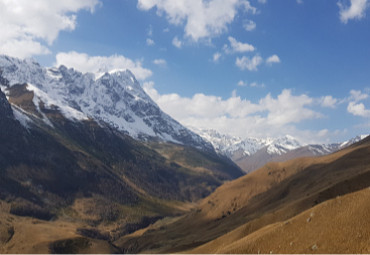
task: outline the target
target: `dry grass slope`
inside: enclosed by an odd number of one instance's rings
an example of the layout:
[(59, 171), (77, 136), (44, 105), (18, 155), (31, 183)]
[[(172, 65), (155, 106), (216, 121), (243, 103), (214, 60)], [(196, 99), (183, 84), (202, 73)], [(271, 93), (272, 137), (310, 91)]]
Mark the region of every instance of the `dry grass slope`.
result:
[(244, 225), (233, 231), (209, 243), (191, 251), (193, 253), (288, 253), (370, 253), (370, 245), (369, 241), (370, 237), (370, 188), (365, 189), (329, 200), (301, 213), (298, 215), (288, 220), (267, 225), (248, 235), (245, 234), (248, 225)]
[[(7, 213), (1, 212), (0, 229), (1, 236), (0, 245), (0, 254), (11, 253), (9, 254), (41, 253), (45, 254), (50, 253), (116, 253), (120, 250), (113, 246), (106, 241), (85, 237), (76, 233), (76, 228), (79, 224), (61, 220), (51, 221), (53, 222), (34, 219), (29, 217), (21, 217), (12, 215)], [(3, 233), (7, 234), (4, 239)]]
[[(306, 213), (311, 214), (310, 209), (324, 205), (326, 201), (362, 190), (370, 186), (370, 137), (356, 145), (328, 156), (312, 158), (302, 158), (280, 163), (271, 163), (252, 173), (223, 185), (208, 197), (201, 201), (198, 207), (188, 214), (175, 222), (156, 228), (152, 228), (141, 234), (130, 238), (121, 239), (117, 244), (129, 252), (176, 252), (207, 253), (250, 252), (254, 253), (265, 252), (310, 252), (318, 251), (322, 253), (334, 251), (329, 249), (330, 243), (326, 246), (321, 243), (313, 243), (309, 246), (303, 241), (304, 237), (310, 242), (315, 240), (297, 234), (299, 227), (291, 230), (291, 234), (302, 239), (299, 243), (297, 239), (288, 242), (289, 246), (291, 242), (298, 244), (293, 250), (282, 249), (283, 245), (289, 238), (279, 234), (275, 236), (277, 246), (271, 246), (267, 245), (269, 238), (264, 238), (265, 233), (271, 233), (281, 225), (304, 213), (307, 221)], [(334, 207), (326, 212), (328, 224), (320, 224), (311, 234), (330, 230), (329, 226), (336, 226), (336, 221), (334, 215), (348, 216), (346, 227), (349, 234), (356, 230), (356, 224), (351, 225), (352, 217), (351, 213), (345, 213), (346, 208)], [(359, 202), (358, 207), (359, 214), (353, 217), (363, 217), (359, 221), (366, 221), (367, 217), (359, 212), (369, 209)], [(342, 242), (337, 251), (341, 253), (352, 251), (348, 243)], [(241, 250), (236, 242), (246, 239), (250, 245), (248, 249)], [(352, 252), (363, 251), (366, 247), (360, 246)], [(260, 240), (261, 246), (253, 246), (256, 240)], [(226, 246), (230, 244), (235, 244), (235, 246)], [(266, 244), (262, 245), (263, 239)], [(275, 248), (280, 246), (281, 250)]]

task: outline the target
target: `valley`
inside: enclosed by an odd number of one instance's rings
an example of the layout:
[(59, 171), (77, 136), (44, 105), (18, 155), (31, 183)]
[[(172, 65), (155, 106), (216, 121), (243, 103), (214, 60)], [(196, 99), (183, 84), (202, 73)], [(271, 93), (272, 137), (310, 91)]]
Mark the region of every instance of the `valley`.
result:
[(370, 0), (84, 0), (0, 0), (0, 254), (370, 254)]
[(34, 61), (0, 56), (0, 219), (0, 253), (346, 253), (369, 253), (368, 208), (370, 177), (370, 137), (363, 135), (341, 143), (308, 145), (299, 143), (293, 136), (266, 139), (248, 138), (244, 139), (223, 135), (213, 131), (199, 131), (199, 134), (183, 126), (161, 110), (148, 96), (130, 71), (107, 72), (102, 74), (82, 73), (62, 66), (58, 68), (44, 68)]
[[(140, 235), (124, 240), (123, 246), (131, 253), (141, 252), (146, 253), (152, 251), (160, 253), (184, 252), (189, 253), (268, 253), (334, 253), (346, 251), (364, 253), (368, 252), (368, 231), (359, 226), (367, 223), (366, 216), (368, 212), (363, 206), (369, 198), (369, 157), (370, 140), (368, 138), (361, 142), (349, 148), (327, 156), (312, 158), (303, 158), (280, 163), (271, 163), (252, 173), (219, 187), (216, 191), (206, 198), (190, 213), (173, 223), (157, 228), (150, 229)], [(344, 238), (340, 245), (336, 245), (337, 238)], [(194, 228), (187, 228), (190, 224)]]

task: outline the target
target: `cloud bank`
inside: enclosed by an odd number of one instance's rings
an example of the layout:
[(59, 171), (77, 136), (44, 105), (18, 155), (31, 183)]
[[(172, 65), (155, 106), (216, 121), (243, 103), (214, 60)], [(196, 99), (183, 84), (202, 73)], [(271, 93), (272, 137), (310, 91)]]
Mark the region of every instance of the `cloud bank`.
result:
[(219, 35), (227, 31), (227, 26), (234, 21), (239, 9), (252, 13), (256, 13), (257, 12), (256, 8), (251, 5), (249, 1), (245, 0), (175, 0), (138, 0), (138, 7), (140, 10), (147, 11), (156, 8), (158, 16), (165, 16), (169, 23), (176, 25), (185, 25), (184, 29), (185, 37), (189, 38), (194, 41), (198, 41), (205, 38), (211, 38)]
[(282, 90), (280, 94), (275, 97), (269, 94), (255, 102), (240, 98), (235, 92), (227, 99), (211, 95), (200, 94), (196, 94), (191, 97), (183, 97), (175, 93), (161, 95), (154, 87), (154, 82), (148, 82), (143, 85), (144, 89), (159, 106), (167, 113), (186, 126), (199, 128), (214, 129), (220, 132), (243, 137), (263, 137), (270, 136), (274, 137), (287, 134), (303, 138), (303, 142), (310, 142), (319, 141), (328, 133), (321, 130), (315, 131), (297, 129), (297, 125), (303, 121), (316, 119), (324, 117), (321, 113), (313, 110), (313, 107), (318, 105), (315, 99), (304, 94), (298, 95), (294, 95), (291, 90), (287, 89)]
[(49, 46), (53, 43), (58, 36), (60, 31), (73, 31), (76, 27), (76, 13), (82, 10), (93, 12), (99, 4), (99, 0), (72, 0), (60, 1), (38, 0), (0, 0), (0, 25), (1, 29), (0, 44), (0, 53), (16, 57), (23, 58), (29, 57), (36, 55), (50, 54)]

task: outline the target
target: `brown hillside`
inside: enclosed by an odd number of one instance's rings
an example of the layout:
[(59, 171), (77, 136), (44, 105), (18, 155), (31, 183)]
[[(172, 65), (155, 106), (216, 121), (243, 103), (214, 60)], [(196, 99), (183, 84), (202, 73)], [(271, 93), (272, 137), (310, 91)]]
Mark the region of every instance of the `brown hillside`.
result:
[[(370, 185), (370, 138), (345, 150), (323, 157), (297, 159), (282, 163), (271, 163), (252, 173), (221, 186), (212, 194), (201, 202), (197, 208), (184, 217), (171, 224), (148, 230), (141, 235), (130, 238), (121, 239), (116, 244), (129, 252), (179, 252), (189, 250), (193, 252), (215, 252), (219, 250), (190, 250), (212, 240), (213, 240), (245, 224), (243, 232), (235, 239), (228, 240), (215, 247), (221, 247), (256, 232), (265, 227), (271, 228), (273, 224), (286, 221), (315, 206), (330, 199), (366, 188)], [(220, 252), (228, 252), (226, 249)]]
[(84, 223), (80, 222), (74, 222), (65, 219), (50, 221), (41, 220), (30, 217), (20, 217), (9, 213), (10, 205), (0, 201), (0, 254), (11, 253), (11, 254), (40, 253), (99, 253), (116, 253), (120, 250), (113, 246), (106, 240), (100, 240), (97, 238), (92, 238), (86, 237), (80, 234), (76, 233), (76, 228), (81, 228), (86, 227)]
[(248, 224), (244, 225), (233, 231), (190, 252), (194, 253), (299, 253), (370, 253), (370, 247), (369, 241), (370, 237), (370, 223), (369, 219), (370, 215), (370, 189), (366, 188), (360, 191), (331, 199), (303, 212), (287, 221), (283, 221), (268, 225), (248, 235)]

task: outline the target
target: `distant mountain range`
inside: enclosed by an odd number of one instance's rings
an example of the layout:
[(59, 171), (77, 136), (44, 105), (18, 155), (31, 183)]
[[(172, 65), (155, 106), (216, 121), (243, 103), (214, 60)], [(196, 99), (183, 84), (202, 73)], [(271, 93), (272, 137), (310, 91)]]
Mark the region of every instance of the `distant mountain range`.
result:
[(319, 157), (310, 157), (295, 159), (285, 162), (272, 162), (247, 175), (224, 184), (197, 205), (195, 209), (184, 216), (170, 222), (161, 222), (131, 236), (119, 239), (115, 242), (119, 247), (123, 247), (126, 253), (176, 253), (199, 254), (327, 254), (355, 253), (369, 253), (369, 224), (370, 206), (368, 202), (370, 198), (370, 136), (361, 141), (332, 154)]
[(298, 140), (293, 137), (288, 135), (276, 138), (247, 138), (243, 139), (238, 137), (222, 134), (214, 130), (208, 130), (192, 128), (192, 130), (211, 143), (217, 152), (230, 158), (242, 168), (247, 173), (255, 170), (269, 162), (273, 161), (278, 162), (284, 161), (299, 157), (306, 157), (326, 155), (347, 147), (367, 137), (369, 135), (359, 135), (345, 142), (328, 144), (315, 144), (307, 145), (301, 144)]

